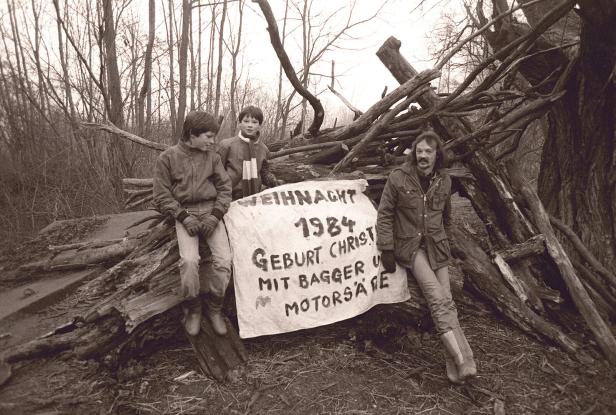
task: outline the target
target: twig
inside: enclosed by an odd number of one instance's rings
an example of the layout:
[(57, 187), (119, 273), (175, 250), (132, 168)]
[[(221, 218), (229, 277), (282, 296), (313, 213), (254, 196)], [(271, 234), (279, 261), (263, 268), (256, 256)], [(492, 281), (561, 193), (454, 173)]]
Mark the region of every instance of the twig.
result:
[(362, 115), (364, 113), (363, 112), (352, 105), (345, 97), (330, 86), (328, 86), (329, 90), (335, 95), (354, 113), (356, 118)]
[(81, 121), (80, 124), (85, 127), (94, 128), (114, 134), (129, 140), (133, 142), (155, 150), (163, 151), (169, 147), (164, 144), (150, 141), (136, 135), (123, 130), (114, 125), (113, 123), (109, 122), (109, 124), (102, 124), (90, 122)]

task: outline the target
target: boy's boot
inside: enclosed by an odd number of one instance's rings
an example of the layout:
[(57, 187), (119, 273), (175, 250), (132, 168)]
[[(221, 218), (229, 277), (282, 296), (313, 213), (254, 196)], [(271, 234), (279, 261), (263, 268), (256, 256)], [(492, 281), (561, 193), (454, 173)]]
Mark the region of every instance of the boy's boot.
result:
[(182, 306), (184, 313), (184, 323), (185, 329), (190, 336), (195, 336), (199, 333), (200, 329), (201, 322), (202, 316), (201, 305), (201, 301), (199, 297), (195, 297), (197, 298), (192, 298), (185, 301)]
[(473, 354), (469, 344), (461, 328), (458, 326), (453, 330), (456, 339), (461, 351), (463, 359), (463, 363), (458, 369), (458, 373), (461, 379), (463, 380), (467, 378), (476, 376), (477, 372), (476, 363), (475, 363)]
[(227, 329), (225, 321), (222, 312), (224, 297), (219, 297), (212, 294), (207, 296), (207, 301), (208, 309), (207, 314), (210, 321), (214, 330), (217, 334), (222, 336), (227, 334)]
[(453, 383), (459, 384), (463, 382), (463, 379), (460, 372), (464, 361), (462, 353), (455, 336), (454, 332), (450, 330), (440, 336), (445, 349), (446, 359), (446, 367), (448, 379)]

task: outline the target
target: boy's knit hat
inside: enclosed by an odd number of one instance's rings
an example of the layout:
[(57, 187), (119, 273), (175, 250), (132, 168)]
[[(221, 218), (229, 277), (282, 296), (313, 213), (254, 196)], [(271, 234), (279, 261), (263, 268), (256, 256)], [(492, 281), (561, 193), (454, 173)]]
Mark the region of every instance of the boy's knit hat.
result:
[(219, 129), (219, 125), (213, 115), (203, 111), (190, 111), (186, 116), (183, 126), (182, 136), (186, 141), (192, 132), (196, 136), (195, 132), (201, 133), (209, 131), (217, 133)]

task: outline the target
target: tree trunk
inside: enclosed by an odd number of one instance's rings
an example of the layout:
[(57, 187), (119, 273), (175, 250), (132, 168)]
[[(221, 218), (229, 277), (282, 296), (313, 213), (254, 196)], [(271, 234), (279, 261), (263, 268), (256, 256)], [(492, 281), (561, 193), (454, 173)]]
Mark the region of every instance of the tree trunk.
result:
[[(144, 73), (143, 84), (139, 94), (137, 108), (138, 130), (138, 135), (147, 137), (150, 135), (151, 115), (151, 83), (152, 61), (152, 51), (154, 42), (155, 20), (155, 0), (149, 0), (148, 27), (148, 42), (146, 48), (144, 59)], [(147, 99), (147, 106), (144, 104)]]
[(175, 64), (174, 59), (174, 38), (173, 34), (174, 30), (174, 5), (173, 0), (168, 0), (169, 16), (167, 28), (168, 34), (169, 58), (169, 98), (170, 120), (172, 131), (172, 143), (179, 137), (179, 133), (176, 128), (176, 122), (177, 118), (176, 114), (175, 95), (175, 87), (174, 68)]
[[(110, 122), (120, 128), (124, 128), (125, 121), (123, 111), (124, 107), (121, 88), (121, 81), (118, 66), (118, 61), (115, 43), (116, 39), (115, 22), (113, 12), (113, 0), (103, 0), (104, 32), (103, 38), (105, 53), (106, 82), (107, 80), (106, 88), (109, 98), (109, 110), (108, 115)], [(110, 167), (113, 185), (118, 197), (121, 195), (121, 177), (128, 175), (132, 175), (131, 166), (127, 157), (127, 150), (124, 142), (113, 136), (109, 144), (110, 162)]]
[(238, 57), (240, 52), (243, 27), (243, 18), (244, 4), (243, 0), (239, 0), (238, 5), (239, 21), (238, 25), (236, 42), (232, 51), (232, 68), (229, 97), (231, 110), (230, 119), (232, 123), (232, 131), (235, 132), (237, 120), (237, 114), (236, 95), (238, 80), (237, 65)]
[(602, 0), (594, 2), (582, 2), (579, 59), (574, 72), (566, 85), (567, 93), (563, 99), (553, 107), (548, 116), (548, 129), (543, 150), (538, 186), (538, 192), (548, 212), (570, 226), (596, 257), (601, 259), (608, 269), (616, 269), (616, 190), (614, 183), (616, 176), (616, 154), (614, 144), (616, 136), (616, 87), (614, 70), (616, 63), (616, 2)]
[(224, 29), (226, 17), (227, 9), (227, 0), (223, 0), (223, 6), (221, 18), (220, 23), (219, 33), (218, 56), (218, 65), (216, 73), (216, 88), (215, 92), (214, 117), (218, 117), (221, 105), (221, 88), (223, 65), (224, 50), (223, 49)]
[(189, 29), (190, 29), (191, 13), (192, 9), (190, 0), (183, 0), (182, 5), (182, 27), (180, 43), (178, 55), (179, 65), (179, 85), (178, 108), (175, 130), (176, 134), (177, 139), (181, 133), (184, 120), (187, 97), (186, 89), (187, 77), (188, 53)]
[(104, 14), (104, 26), (105, 62), (107, 85), (107, 90), (109, 91), (110, 103), (109, 120), (115, 125), (120, 128), (124, 128), (123, 102), (121, 88), (121, 82), (118, 67), (117, 56), (115, 42), (116, 37), (114, 16), (113, 15), (113, 0), (103, 0)]

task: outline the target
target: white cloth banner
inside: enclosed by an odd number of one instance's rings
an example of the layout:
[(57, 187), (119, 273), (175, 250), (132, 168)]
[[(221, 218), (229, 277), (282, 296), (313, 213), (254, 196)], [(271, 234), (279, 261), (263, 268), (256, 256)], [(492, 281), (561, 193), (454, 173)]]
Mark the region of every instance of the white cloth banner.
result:
[(364, 192), (368, 182), (361, 180), (315, 181), (283, 185), (233, 202), (224, 219), (228, 232), (233, 254), (235, 290), (240, 336), (244, 338), (275, 334), (324, 325), (350, 318), (366, 311), (377, 304), (401, 302), (410, 298), (404, 269), (399, 266), (394, 274), (385, 273), (380, 267), (380, 257), (376, 245), (376, 210)]

